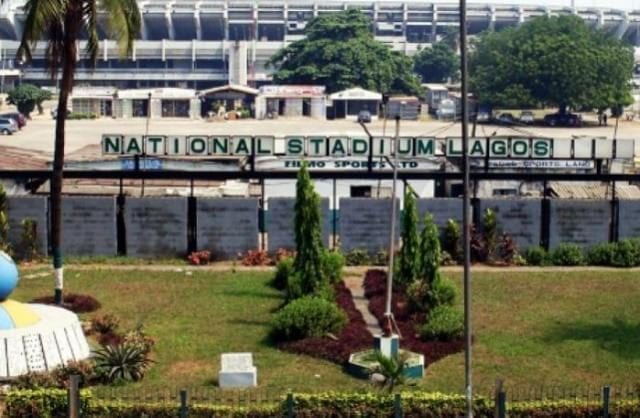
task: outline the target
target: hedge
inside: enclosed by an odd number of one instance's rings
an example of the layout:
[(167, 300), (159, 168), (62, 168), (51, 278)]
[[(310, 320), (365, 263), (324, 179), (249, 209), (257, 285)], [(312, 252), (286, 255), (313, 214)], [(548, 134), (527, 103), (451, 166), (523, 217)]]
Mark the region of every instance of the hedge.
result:
[[(394, 396), (374, 392), (362, 393), (327, 392), (316, 394), (293, 394), (293, 406), (296, 417), (394, 417)], [(66, 418), (67, 406), (67, 395), (65, 390), (58, 389), (14, 390), (6, 395), (6, 418)], [(178, 414), (178, 404), (111, 401), (96, 400), (89, 389), (81, 391), (81, 416), (96, 418), (175, 418)], [(520, 401), (507, 404), (510, 418), (567, 418), (603, 415), (602, 406), (599, 402), (579, 400)], [(401, 396), (403, 417), (450, 418), (464, 416), (465, 400), (464, 395), (452, 395), (439, 393), (403, 392)], [(261, 418), (286, 416), (286, 402), (284, 398), (278, 403), (266, 403), (244, 406), (189, 404), (189, 418), (241, 418)], [(611, 414), (622, 418), (640, 416), (640, 399), (611, 402)], [(493, 401), (478, 397), (474, 403), (474, 417), (494, 417)]]

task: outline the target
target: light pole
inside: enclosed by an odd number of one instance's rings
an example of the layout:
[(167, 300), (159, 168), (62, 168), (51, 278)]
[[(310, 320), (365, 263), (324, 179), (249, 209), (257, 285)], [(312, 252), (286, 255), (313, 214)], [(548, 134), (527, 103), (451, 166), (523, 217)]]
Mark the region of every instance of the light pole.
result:
[(460, 45), (461, 83), (461, 93), (462, 121), (461, 132), (462, 136), (463, 182), (463, 243), (464, 265), (463, 281), (464, 291), (464, 326), (465, 348), (465, 383), (466, 417), (473, 418), (472, 356), (471, 295), (470, 250), (470, 216), (469, 212), (470, 194), (469, 185), (470, 181), (469, 176), (470, 168), (468, 154), (468, 121), (469, 117), (468, 104), (468, 74), (467, 51), (466, 0), (460, 0), (459, 9)]

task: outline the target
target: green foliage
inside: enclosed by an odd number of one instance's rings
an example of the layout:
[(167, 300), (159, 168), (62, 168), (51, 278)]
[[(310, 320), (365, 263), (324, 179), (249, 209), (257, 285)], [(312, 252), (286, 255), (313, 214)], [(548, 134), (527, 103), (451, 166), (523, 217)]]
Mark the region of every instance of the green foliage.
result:
[(458, 78), (459, 68), (459, 61), (455, 52), (450, 46), (443, 42), (437, 42), (430, 48), (425, 48), (419, 51), (414, 58), (414, 71), (419, 74), (423, 83), (443, 83), (450, 79), (454, 80)]
[(340, 252), (336, 251), (329, 251), (325, 250), (323, 257), (323, 261), (324, 269), (326, 276), (328, 280), (331, 284), (338, 283), (342, 278), (342, 270), (345, 264), (345, 258)]
[(553, 264), (559, 266), (576, 266), (583, 265), (585, 261), (582, 249), (579, 245), (571, 244), (564, 243), (559, 245), (551, 251), (550, 256)]
[(272, 323), (272, 336), (276, 339), (281, 341), (302, 339), (308, 337), (318, 337), (326, 335), (328, 333), (338, 333), (346, 323), (347, 318), (344, 312), (334, 303), (318, 297), (308, 296), (304, 296), (291, 302), (281, 309), (274, 317)]
[(487, 208), (483, 216), (483, 235), (484, 241), (486, 248), (487, 259), (490, 261), (494, 259), (496, 253), (498, 238), (498, 223), (496, 213), (491, 208)]
[(398, 260), (398, 268), (397, 273), (394, 277), (395, 283), (401, 288), (405, 288), (411, 284), (418, 276), (419, 272), (419, 259), (420, 243), (417, 231), (418, 217), (415, 197), (410, 187), (408, 187), (404, 197), (404, 207), (401, 230), (402, 246)]
[(120, 325), (120, 319), (116, 316), (112, 314), (101, 314), (94, 317), (91, 321), (91, 327), (94, 332), (103, 334), (116, 332)]
[(149, 354), (154, 346), (155, 344), (155, 339), (149, 336), (146, 332), (142, 323), (139, 323), (134, 329), (129, 331), (124, 335), (123, 339), (123, 343), (136, 347), (144, 353)]
[(294, 222), (295, 228), (296, 256), (294, 264), (295, 271), (299, 274), (301, 290), (303, 294), (312, 294), (327, 284), (327, 279), (323, 263), (324, 248), (322, 242), (321, 225), (320, 199), (314, 188), (306, 164), (303, 164), (299, 171), (296, 186), (295, 217)]
[(382, 388), (386, 390), (388, 393), (392, 393), (396, 387), (405, 384), (406, 380), (404, 373), (407, 363), (408, 357), (406, 353), (402, 352), (396, 357), (387, 357), (381, 351), (376, 350), (374, 353), (378, 365), (374, 368), (374, 372), (379, 373), (385, 378), (382, 384)]
[(360, 249), (355, 249), (346, 253), (345, 257), (346, 265), (349, 266), (359, 266), (370, 265), (372, 261), (367, 251)]
[(280, 84), (307, 84), (324, 85), (330, 93), (356, 86), (375, 91), (387, 93), (420, 94), (422, 89), (416, 75), (410, 70), (414, 67), (411, 58), (400, 52), (391, 50), (388, 46), (374, 39), (371, 22), (366, 15), (353, 7), (343, 12), (321, 15), (315, 18), (306, 26), (304, 39), (293, 42), (279, 51), (270, 59), (269, 64), (277, 68), (273, 76), (274, 82)]
[(95, 352), (95, 361), (97, 373), (107, 383), (112, 383), (124, 381), (138, 381), (142, 379), (152, 362), (147, 351), (138, 345), (130, 342), (123, 342), (119, 344), (103, 346), (101, 349)]
[(272, 281), (272, 285), (277, 289), (281, 290), (285, 290), (289, 281), (289, 278), (293, 275), (294, 271), (294, 258), (290, 257), (285, 257), (279, 261), (276, 265), (276, 272)]
[(523, 254), (525, 260), (527, 265), (534, 266), (545, 266), (551, 264), (550, 256), (544, 248), (539, 246), (534, 246), (526, 249)]
[(430, 285), (423, 281), (417, 281), (411, 284), (407, 290), (407, 295), (411, 310), (415, 312), (419, 312), (427, 314), (438, 306), (450, 306), (454, 305), (457, 295), (457, 290), (454, 284), (449, 280), (439, 275), (438, 278)]
[(2, 184), (0, 184), (0, 251), (3, 251), (7, 253), (11, 253), (10, 243), (9, 245), (8, 238), (9, 224), (7, 212), (8, 209), (7, 204), (7, 198), (6, 193)]
[(441, 251), (438, 228), (433, 219), (433, 215), (429, 214), (425, 217), (424, 226), (420, 238), (420, 269), (419, 276), (421, 280), (425, 281), (430, 288), (439, 276), (439, 268), (441, 264)]
[[(37, 223), (34, 219), (26, 218), (21, 221), (21, 228), (22, 226), (18, 255), (21, 260), (30, 262), (41, 258), (38, 242), (39, 238), (37, 230)], [(0, 211), (0, 225), (2, 222), (2, 215)]]
[(615, 243), (601, 243), (594, 246), (587, 251), (586, 256), (586, 261), (588, 265), (601, 266), (610, 266), (612, 262), (616, 248)]
[(70, 377), (74, 375), (80, 376), (79, 387), (85, 387), (94, 383), (96, 379), (96, 370), (94, 362), (90, 360), (85, 360), (81, 361), (71, 361), (64, 365), (56, 368), (50, 373), (57, 386), (61, 388), (69, 387)]
[(567, 107), (604, 109), (618, 105), (627, 105), (631, 103), (630, 82), (634, 62), (632, 46), (607, 34), (604, 30), (590, 28), (583, 20), (576, 16), (566, 15), (555, 17), (539, 17), (517, 27), (485, 32), (474, 46), (470, 59), (470, 73), (472, 77), (472, 87), (481, 102), (509, 108), (526, 107), (546, 107), (555, 106), (563, 110)]
[(449, 219), (445, 227), (443, 239), (443, 248), (446, 252), (450, 254), (451, 258), (456, 261), (460, 261), (462, 257), (462, 232), (461, 227), (458, 222), (452, 219)]
[(379, 250), (374, 256), (372, 260), (371, 259), (371, 264), (375, 266), (388, 266), (389, 262), (389, 255), (388, 251), (384, 250)]
[(640, 265), (640, 240), (636, 239), (625, 239), (614, 244), (614, 250), (610, 265), (616, 267), (634, 267)]
[(67, 119), (70, 120), (78, 120), (93, 119), (97, 119), (98, 117), (99, 116), (95, 113), (91, 112), (72, 112), (68, 114)]
[(425, 340), (429, 341), (433, 340), (446, 341), (462, 337), (464, 332), (464, 322), (462, 313), (454, 307), (446, 305), (442, 305), (433, 309), (430, 313), (425, 323), (420, 330), (421, 337)]
[(29, 117), (31, 112), (34, 110), (36, 106), (42, 103), (43, 101), (51, 99), (52, 96), (50, 91), (42, 89), (32, 84), (20, 84), (8, 93), (7, 102), (17, 106), (18, 111), (26, 117)]

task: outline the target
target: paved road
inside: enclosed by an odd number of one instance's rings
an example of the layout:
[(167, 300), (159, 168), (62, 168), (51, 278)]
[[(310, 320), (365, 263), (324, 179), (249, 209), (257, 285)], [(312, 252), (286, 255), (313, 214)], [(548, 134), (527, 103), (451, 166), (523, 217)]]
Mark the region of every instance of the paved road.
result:
[[(150, 134), (177, 135), (200, 134), (237, 135), (270, 135), (281, 136), (298, 134), (303, 135), (363, 135), (363, 129), (354, 121), (319, 121), (306, 118), (294, 119), (282, 119), (260, 121), (252, 120), (217, 122), (209, 122), (201, 120), (183, 120), (177, 119), (151, 120), (149, 130)], [(99, 145), (103, 133), (144, 134), (146, 119), (105, 119), (68, 121), (67, 130), (66, 153), (73, 153), (89, 145)], [(0, 136), (0, 146), (9, 146), (51, 154), (53, 150), (54, 121), (48, 116), (35, 116), (21, 132), (9, 137)], [(525, 135), (567, 138), (577, 135), (613, 137), (615, 128), (611, 124), (607, 127), (562, 128), (528, 127), (514, 129), (489, 125), (478, 125), (477, 136), (496, 134), (501, 135)], [(435, 121), (402, 121), (401, 126), (401, 135), (414, 136), (419, 135), (443, 137), (459, 135), (461, 125)], [(640, 122), (621, 121), (618, 131), (618, 138), (640, 138)], [(368, 125), (373, 135), (382, 135), (384, 126), (380, 120)], [(393, 135), (394, 122), (389, 122), (386, 127), (386, 135)], [(636, 153), (640, 156), (640, 140)]]

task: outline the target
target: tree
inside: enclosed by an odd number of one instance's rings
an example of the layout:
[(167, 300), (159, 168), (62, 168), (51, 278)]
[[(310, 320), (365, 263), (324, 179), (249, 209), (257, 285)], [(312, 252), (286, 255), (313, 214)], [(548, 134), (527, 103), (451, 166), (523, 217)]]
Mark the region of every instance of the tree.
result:
[(453, 49), (443, 42), (434, 43), (431, 48), (425, 48), (419, 51), (414, 58), (414, 70), (422, 77), (422, 82), (433, 83), (440, 83), (445, 82), (449, 79), (456, 79), (458, 76), (459, 64), (458, 59)]
[(517, 107), (552, 106), (559, 107), (562, 113), (568, 108), (607, 108), (612, 106), (629, 104), (631, 100), (630, 92), (633, 64), (633, 48), (622, 41), (613, 38), (601, 30), (592, 30), (577, 16), (545, 17), (534, 19), (516, 28), (509, 28), (499, 32), (490, 32), (483, 34), (474, 46), (470, 59), (470, 73), (472, 77), (472, 87), (481, 102), (496, 106)]
[(419, 268), (418, 261), (420, 245), (417, 229), (418, 215), (417, 213), (416, 200), (410, 187), (408, 187), (404, 197), (404, 207), (401, 230), (402, 246), (399, 256), (398, 265), (398, 272), (395, 277), (398, 283), (404, 288), (408, 287), (417, 277)]
[(435, 223), (431, 214), (428, 214), (425, 218), (423, 229), (421, 233), (420, 244), (420, 267), (419, 276), (424, 281), (429, 289), (433, 289), (435, 281), (439, 278), (439, 267), (441, 263), (441, 250), (438, 227)]
[(51, 240), (56, 286), (56, 302), (62, 305), (63, 277), (63, 267), (61, 246), (62, 236), (62, 220), (61, 201), (64, 159), (66, 112), (69, 97), (73, 88), (77, 54), (77, 42), (82, 34), (87, 34), (86, 52), (90, 60), (95, 66), (99, 50), (98, 17), (102, 16), (107, 18), (109, 34), (117, 40), (121, 55), (126, 56), (133, 50), (133, 42), (139, 35), (141, 24), (141, 17), (136, 0), (29, 0), (24, 5), (25, 19), (22, 40), (17, 54), (19, 59), (31, 60), (33, 46), (42, 39), (46, 38), (45, 60), (52, 79), (56, 78), (58, 72), (62, 72), (56, 120), (53, 167), (51, 181)]
[(294, 222), (296, 249), (296, 256), (294, 264), (294, 269), (299, 278), (302, 294), (311, 294), (323, 290), (327, 284), (323, 261), (324, 249), (322, 241), (321, 228), (320, 198), (314, 189), (306, 163), (304, 163), (298, 173), (296, 188), (295, 215)]
[(269, 60), (268, 65), (277, 67), (273, 77), (275, 83), (326, 85), (328, 93), (354, 87), (360, 87), (385, 93), (419, 94), (422, 90), (418, 79), (412, 72), (412, 59), (403, 54), (393, 51), (388, 46), (374, 39), (371, 21), (357, 9), (349, 9), (343, 12), (318, 16), (309, 23), (305, 31), (305, 38), (294, 42), (279, 51)]
[(25, 117), (29, 118), (31, 113), (36, 106), (40, 106), (43, 101), (51, 98), (51, 93), (48, 91), (31, 84), (21, 84), (8, 93), (8, 103), (16, 105), (19, 112), (23, 114)]

